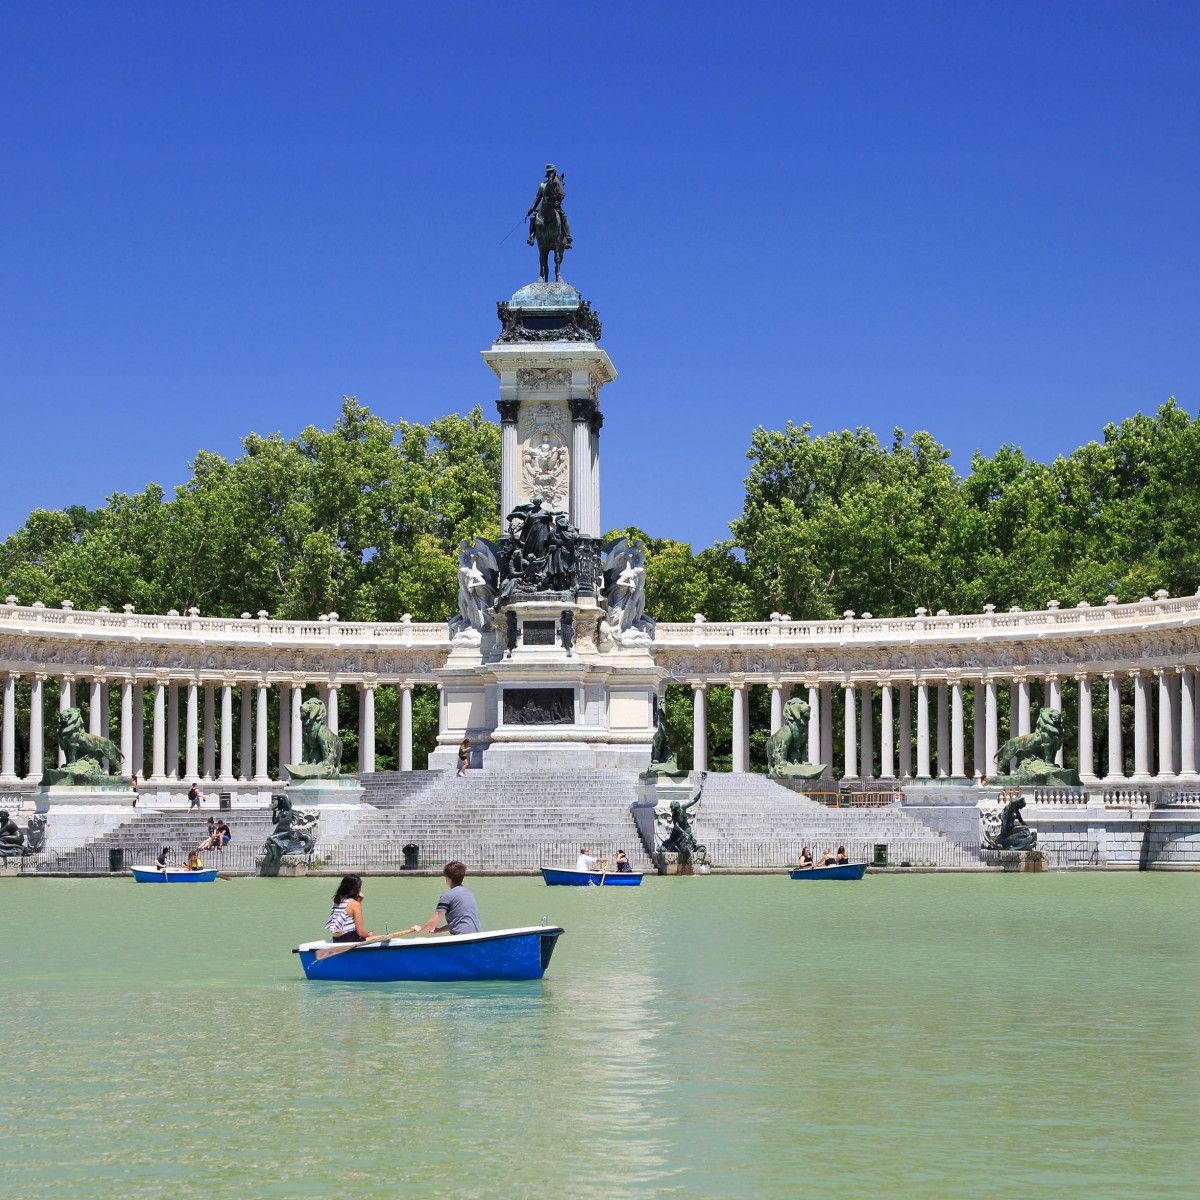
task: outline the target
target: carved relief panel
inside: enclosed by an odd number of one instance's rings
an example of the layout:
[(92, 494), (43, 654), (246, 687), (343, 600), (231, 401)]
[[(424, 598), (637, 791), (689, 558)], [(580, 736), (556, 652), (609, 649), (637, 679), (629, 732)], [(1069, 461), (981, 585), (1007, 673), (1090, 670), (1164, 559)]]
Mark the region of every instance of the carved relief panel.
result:
[(569, 507), (570, 450), (570, 416), (566, 401), (536, 401), (530, 398), (523, 401), (518, 420), (519, 467), (518, 500), (525, 503), (535, 494), (543, 497), (547, 507), (564, 510)]

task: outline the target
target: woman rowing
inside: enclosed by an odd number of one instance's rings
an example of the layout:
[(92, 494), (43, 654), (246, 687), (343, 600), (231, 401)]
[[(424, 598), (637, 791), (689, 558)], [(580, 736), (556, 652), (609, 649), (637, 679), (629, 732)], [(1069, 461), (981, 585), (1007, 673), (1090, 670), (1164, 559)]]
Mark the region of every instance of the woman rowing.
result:
[(361, 942), (373, 935), (365, 926), (362, 910), (362, 881), (359, 875), (351, 874), (343, 877), (334, 894), (332, 911), (325, 925), (333, 942)]

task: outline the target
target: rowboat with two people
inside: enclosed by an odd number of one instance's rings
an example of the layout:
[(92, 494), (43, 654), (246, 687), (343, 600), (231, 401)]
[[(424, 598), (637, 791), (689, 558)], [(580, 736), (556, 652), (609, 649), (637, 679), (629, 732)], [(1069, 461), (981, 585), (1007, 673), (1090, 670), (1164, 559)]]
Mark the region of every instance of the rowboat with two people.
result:
[(582, 847), (574, 869), (547, 867), (541, 867), (544, 882), (549, 886), (639, 886), (642, 880), (642, 873), (633, 871), (624, 850), (617, 850), (614, 865), (610, 870), (607, 859), (590, 857), (587, 847)]
[(218, 877), (218, 868), (193, 870), (183, 867), (168, 866), (161, 868), (151, 865), (134, 865), (130, 869), (134, 879), (139, 883), (213, 883)]

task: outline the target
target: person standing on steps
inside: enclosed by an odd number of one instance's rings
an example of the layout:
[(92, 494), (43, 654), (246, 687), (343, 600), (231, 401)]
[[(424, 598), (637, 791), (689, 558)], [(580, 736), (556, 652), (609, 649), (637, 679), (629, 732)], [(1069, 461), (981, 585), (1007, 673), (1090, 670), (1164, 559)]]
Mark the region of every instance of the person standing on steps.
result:
[(458, 750), (458, 767), (456, 773), (457, 777), (465, 777), (469, 765), (470, 755), (470, 742), (465, 736)]

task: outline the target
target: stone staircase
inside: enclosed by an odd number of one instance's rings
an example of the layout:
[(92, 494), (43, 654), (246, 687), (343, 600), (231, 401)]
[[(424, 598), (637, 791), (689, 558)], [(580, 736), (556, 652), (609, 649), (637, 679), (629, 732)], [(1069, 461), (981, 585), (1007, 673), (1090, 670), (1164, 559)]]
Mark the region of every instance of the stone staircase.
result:
[(241, 808), (215, 814), (211, 812), (169, 812), (149, 810), (140, 812), (102, 836), (89, 842), (84, 849), (100, 864), (107, 862), (110, 849), (124, 850), (124, 865), (128, 866), (135, 862), (152, 862), (163, 846), (170, 846), (178, 861), (207, 837), (207, 818), (211, 816), (224, 817), (232, 832), (232, 841), (224, 851), (203, 853), (205, 866), (220, 866), (238, 870), (252, 869), (254, 857), (273, 828), (270, 807), (258, 808)]

